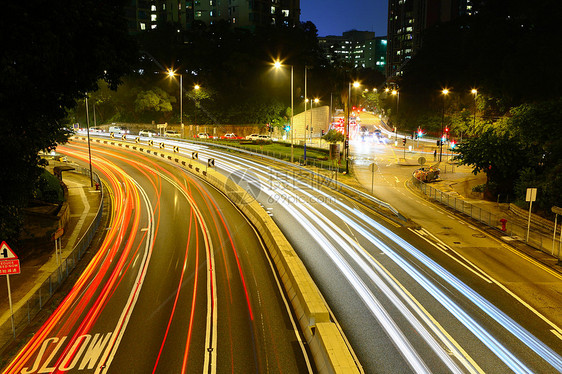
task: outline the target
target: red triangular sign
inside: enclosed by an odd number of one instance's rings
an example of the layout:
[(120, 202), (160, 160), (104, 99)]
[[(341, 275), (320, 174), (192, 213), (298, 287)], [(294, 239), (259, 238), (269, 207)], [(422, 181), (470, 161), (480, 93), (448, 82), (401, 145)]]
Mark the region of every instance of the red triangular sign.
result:
[(11, 259), (18, 259), (18, 257), (12, 250), (4, 240), (0, 245), (0, 260)]

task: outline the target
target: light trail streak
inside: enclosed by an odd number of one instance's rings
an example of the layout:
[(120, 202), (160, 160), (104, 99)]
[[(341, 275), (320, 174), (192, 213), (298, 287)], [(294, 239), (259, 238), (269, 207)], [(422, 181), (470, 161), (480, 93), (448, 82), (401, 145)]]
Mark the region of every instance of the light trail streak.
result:
[[(437, 264), (392, 232), (368, 217), (337, 200), (338, 208), (329, 210), (342, 220), (355, 228), (358, 222), (362, 220), (364, 229), (360, 233), (375, 245), (385, 244), (370, 234), (373, 228), (409, 252), (425, 258), (424, 264), (438, 274), (452, 286), (461, 292), (470, 300), (475, 301), (475, 305), (489, 315), (511, 333), (542, 357), (557, 370), (562, 371), (560, 356), (490, 303), (450, 274), (446, 273), (440, 266), (436, 269)], [(458, 319), (515, 372), (530, 372), (528, 368), (515, 357), (511, 353), (464, 312), (463, 317)], [(254, 184), (267, 193), (267, 178), (268, 171), (259, 163), (239, 157), (209, 150), (203, 151), (199, 148), (200, 156), (208, 153), (210, 157), (220, 156), (235, 163), (229, 165), (227, 162), (221, 163), (221, 167), (226, 171), (231, 173), (240, 170), (237, 162), (259, 175), (264, 176), (258, 181), (263, 182)], [(316, 188), (298, 179), (293, 179), (292, 184), (313, 190), (318, 194), (329, 196)], [(400, 261), (394, 260), (398, 264), (402, 264), (402, 268), (410, 272), (412, 268), (404, 266), (405, 260)], [(431, 287), (433, 296), (439, 298), (444, 294), (436, 294), (437, 288)], [(318, 217), (301, 224), (306, 227), (314, 222)], [(317, 235), (312, 235), (320, 244), (324, 243), (323, 239), (319, 239)], [(384, 252), (388, 254), (389, 246), (384, 246)], [(444, 300), (441, 304), (447, 308), (447, 304)], [(421, 279), (416, 279), (420, 284), (424, 285)], [(307, 194), (305, 190), (299, 192)], [(393, 252), (394, 258), (398, 255)], [(342, 215), (340, 211), (347, 212)], [(290, 178), (290, 173), (285, 177)], [(298, 198), (293, 200), (299, 202)]]

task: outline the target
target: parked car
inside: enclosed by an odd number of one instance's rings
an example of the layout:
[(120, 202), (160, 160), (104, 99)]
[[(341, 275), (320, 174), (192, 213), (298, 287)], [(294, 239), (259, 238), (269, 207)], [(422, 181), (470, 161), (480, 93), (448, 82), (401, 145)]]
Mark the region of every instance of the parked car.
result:
[(222, 137), (220, 138), (225, 139), (239, 139), (239, 137), (235, 135), (237, 134), (232, 133), (228, 133), (226, 134)]
[(129, 130), (123, 127), (119, 126), (111, 126), (109, 127), (109, 131), (110, 133), (119, 134), (128, 134), (129, 132)]
[(247, 136), (246, 135), (246, 140), (256, 140), (258, 139), (260, 135), (258, 134), (252, 134)]
[(268, 135), (258, 135), (258, 137), (254, 140), (270, 141), (273, 139)]
[(181, 137), (181, 134), (178, 132), (174, 130), (166, 130), (164, 134), (164, 136), (169, 137)]
[(205, 133), (200, 133), (196, 136), (199, 138), (205, 139), (209, 139), (210, 138), (209, 134)]
[(90, 133), (102, 133), (106, 131), (98, 127), (90, 127), (89, 130)]
[(150, 137), (158, 136), (158, 133), (152, 130), (147, 129), (143, 129), (138, 132), (138, 134), (139, 136)]

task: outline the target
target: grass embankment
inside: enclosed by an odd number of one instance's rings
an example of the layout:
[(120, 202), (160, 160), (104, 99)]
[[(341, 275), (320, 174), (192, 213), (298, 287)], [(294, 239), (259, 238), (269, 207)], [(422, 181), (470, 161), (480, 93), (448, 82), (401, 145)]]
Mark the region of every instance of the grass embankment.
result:
[[(261, 144), (245, 140), (236, 141), (234, 140), (206, 140), (206, 142), (234, 147), (288, 161), (291, 159), (291, 143), (274, 142)], [(306, 149), (306, 164), (325, 169), (333, 168), (337, 165), (333, 161), (329, 160), (329, 151), (325, 149), (308, 147)], [(293, 160), (301, 165), (305, 164), (304, 155), (304, 147), (300, 145), (293, 145)], [(340, 167), (340, 171), (344, 171), (345, 165), (342, 160)]]

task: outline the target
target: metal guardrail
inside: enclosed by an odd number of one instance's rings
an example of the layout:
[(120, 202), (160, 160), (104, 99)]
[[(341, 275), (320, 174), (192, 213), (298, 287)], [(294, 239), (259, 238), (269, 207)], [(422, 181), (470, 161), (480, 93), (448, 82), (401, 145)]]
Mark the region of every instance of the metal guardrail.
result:
[[(24, 306), (14, 311), (13, 317), (15, 328), (15, 336), (23, 331), (32, 321), (35, 316), (41, 311), (45, 304), (61, 285), (80, 260), (89, 246), (100, 224), (103, 210), (103, 187), (101, 190), (101, 199), (99, 208), (94, 219), (84, 234), (75, 245), (72, 251), (56, 270), (45, 280), (33, 295), (29, 298)], [(0, 325), (0, 347), (4, 348), (8, 344), (15, 338), (13, 333), (11, 320), (7, 318), (6, 322)], [(76, 173), (90, 176), (90, 170), (74, 165)], [(99, 176), (94, 173), (93, 176), (94, 181), (102, 185)]]
[[(503, 215), (490, 212), (461, 198), (440, 190), (428, 184), (418, 180), (412, 177), (413, 184), (418, 187), (423, 194), (436, 201), (470, 217), (475, 220), (505, 233), (505, 236), (512, 240), (517, 240), (525, 242), (527, 234), (527, 226), (516, 223), (509, 220), (505, 223), (505, 231), (501, 230), (501, 219), (505, 219), (507, 215)], [(561, 244), (560, 240), (536, 230), (529, 232), (528, 245), (556, 257), (560, 262), (561, 256), (560, 250)]]

